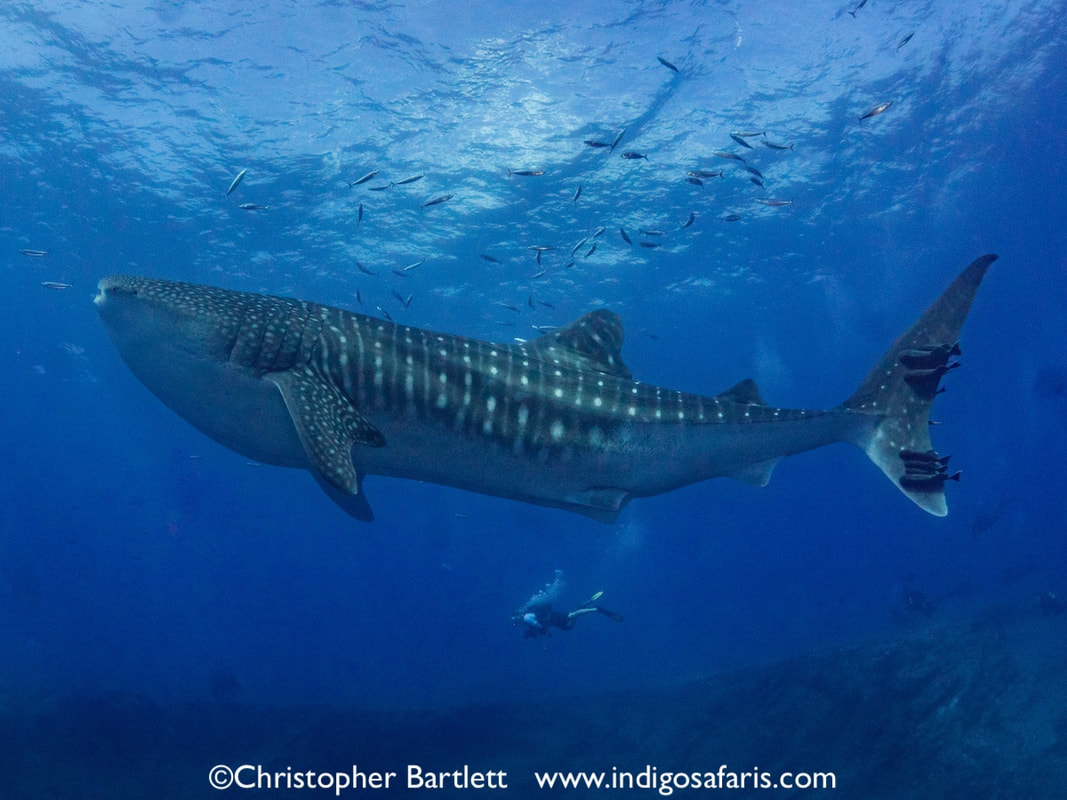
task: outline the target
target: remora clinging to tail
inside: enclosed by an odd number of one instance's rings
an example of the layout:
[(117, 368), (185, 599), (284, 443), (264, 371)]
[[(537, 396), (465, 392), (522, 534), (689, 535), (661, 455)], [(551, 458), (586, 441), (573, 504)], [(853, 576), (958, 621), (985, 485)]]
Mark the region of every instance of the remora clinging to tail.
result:
[(768, 407), (750, 379), (710, 398), (635, 382), (621, 359), (622, 325), (617, 315), (605, 310), (591, 312), (564, 328), (523, 344), (497, 344), (408, 327), (311, 302), (138, 277), (111, 277), (100, 281), (96, 305), (123, 359), (136, 376), (170, 408), (212, 438), (247, 457), (272, 464), (308, 469), (332, 498), (356, 519), (373, 518), (361, 486), (365, 475), (376, 474), (421, 480), (573, 511), (610, 523), (630, 498), (657, 494), (698, 481), (726, 475), (763, 486), (779, 458), (842, 440), (858, 445), (904, 494), (933, 515), (945, 515), (944, 481), (958, 478), (930, 445), (928, 416), (942, 376), (958, 365), (958, 334), (984, 274), (996, 255), (976, 259), (893, 345), (848, 401), (828, 411)]

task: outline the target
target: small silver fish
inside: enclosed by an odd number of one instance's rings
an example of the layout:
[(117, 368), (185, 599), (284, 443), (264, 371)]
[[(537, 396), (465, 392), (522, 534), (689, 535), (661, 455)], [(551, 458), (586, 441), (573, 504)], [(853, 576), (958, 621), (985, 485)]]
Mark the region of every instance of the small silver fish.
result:
[(360, 307), (364, 306), (363, 305), (363, 300), (359, 289), (357, 289), (355, 293), (355, 296)]
[(750, 173), (760, 178), (764, 178), (763, 174), (757, 169), (749, 165), (745, 164), (742, 168)]
[(24, 248), (17, 251), (22, 255), (32, 258), (41, 258), (48, 255), (50, 251), (36, 249)]
[(639, 242), (640, 246), (647, 248), (657, 248), (661, 246), (661, 243), (652, 241), (647, 241), (643, 240)]
[(402, 272), (408, 272), (422, 265), (426, 260), (420, 260), (402, 268)]
[(905, 45), (911, 40), (914, 35), (914, 30), (905, 35), (896, 45), (896, 49), (899, 49)]
[(249, 211), (264, 210), (268, 208), (267, 206), (254, 203), (243, 203), (238, 206), (238, 208)]
[(686, 172), (688, 176), (700, 178), (711, 178), (713, 177), (724, 178), (724, 171), (715, 171), (691, 170)]
[(597, 248), (597, 244), (598, 243), (594, 242), (586, 253), (584, 257), (587, 258), (594, 254)]
[(632, 246), (632, 242), (630, 238), (622, 227), (620, 227), (619, 232), (623, 240), (628, 244)]
[(532, 177), (541, 176), (545, 174), (544, 170), (537, 169), (531, 170), (513, 170), (509, 169), (507, 174), (525, 177)]
[(593, 238), (596, 238), (602, 235), (606, 230), (607, 229), (603, 227), (599, 227), (593, 234)]
[(480, 254), (480, 258), (491, 263), (499, 264), (501, 261), (495, 257), (491, 255), (487, 254)]
[(686, 182), (694, 185), (703, 187), (704, 183), (702, 179), (697, 177), (691, 176), (687, 176), (685, 179)]
[(379, 169), (375, 169), (356, 180), (349, 183), (350, 188), (364, 184), (378, 175), (380, 170)]
[(681, 227), (683, 229), (690, 227), (695, 221), (695, 212), (691, 211), (689, 216), (687, 220)]
[(639, 232), (641, 235), (650, 236), (663, 236), (666, 232), (662, 230), (654, 229), (640, 229)]
[(779, 207), (793, 204), (793, 200), (768, 199), (758, 198), (757, 197), (756, 202), (772, 207)]
[(393, 319), (389, 313), (379, 305), (377, 305), (376, 308), (382, 315), (387, 321), (393, 322)]
[(743, 162), (746, 160), (738, 155), (731, 152), (725, 151), (712, 151), (713, 155), (721, 158)]
[(749, 181), (760, 187), (764, 187), (764, 183), (762, 179), (757, 177), (750, 177)]
[(529, 246), (525, 249), (534, 251), (543, 252), (553, 251), (558, 248), (555, 246), (545, 246), (535, 245), (533, 246)]
[(573, 196), (572, 201), (574, 204), (578, 200), (581, 195), (582, 191), (582, 186), (583, 185), (579, 184)]
[(502, 307), (514, 312), (518, 313), (520, 311), (519, 307), (500, 301), (495, 301), (495, 304)]
[(680, 74), (678, 69), (675, 65), (663, 58), (657, 55), (657, 60), (664, 66), (676, 73)]
[(546, 275), (546, 271), (540, 270), (531, 276), (531, 280), (538, 279)]
[(622, 127), (613, 140), (610, 146), (610, 150), (613, 151), (621, 140), (624, 134), (626, 129)]
[(867, 2), (867, 0), (860, 0), (858, 4), (852, 9), (847, 12), (855, 18), (856, 12), (863, 8)]
[(607, 148), (612, 147), (610, 143), (601, 142), (597, 140), (583, 140), (583, 144), (584, 143), (589, 146), (595, 148)]
[(735, 135), (745, 138), (753, 138), (763, 136), (765, 135), (765, 131), (735, 131), (731, 133), (731, 137)]
[(871, 108), (857, 118), (861, 121), (876, 116), (885, 112), (892, 104), (892, 101), (881, 103)]
[(247, 169), (242, 169), (236, 176), (231, 183), (229, 187), (226, 192), (226, 195), (229, 196), (237, 187), (241, 182), (247, 173)]
[(787, 144), (789, 145), (774, 142), (766, 139), (762, 140), (762, 141), (765, 146), (771, 149), (776, 150), (794, 150), (794, 144)]
[(394, 182), (389, 185), (393, 186), (398, 186), (410, 184), (422, 179), (425, 176), (421, 174), (414, 176), (398, 181)]
[(571, 256), (582, 246), (588, 241), (588, 237), (585, 237), (575, 244), (571, 251)]
[(68, 283), (52, 281), (44, 281), (40, 284), (46, 288), (57, 290), (62, 290), (72, 288), (72, 284)]
[(386, 190), (390, 188), (394, 184), (383, 184), (383, 185), (371, 187), (368, 187), (368, 191), (378, 192)]
[(440, 204), (445, 202), (453, 198), (454, 194), (446, 194), (432, 199), (420, 205), (420, 209)]
[(751, 144), (748, 143), (740, 134), (736, 133), (730, 133), (730, 137), (736, 142), (744, 147), (749, 149), (753, 149)]
[(644, 159), (647, 160), (647, 156), (641, 153), (634, 151), (627, 151), (622, 154), (622, 158), (630, 160)]
[(373, 271), (363, 265), (361, 262), (357, 261), (356, 264), (357, 268), (363, 273), (371, 276), (375, 276), (379, 275), (379, 272)]
[(361, 223), (364, 213), (364, 207), (361, 201), (358, 206), (357, 225)]
[(740, 220), (742, 218), (736, 214), (730, 214), (719, 219), (725, 222), (735, 222)]

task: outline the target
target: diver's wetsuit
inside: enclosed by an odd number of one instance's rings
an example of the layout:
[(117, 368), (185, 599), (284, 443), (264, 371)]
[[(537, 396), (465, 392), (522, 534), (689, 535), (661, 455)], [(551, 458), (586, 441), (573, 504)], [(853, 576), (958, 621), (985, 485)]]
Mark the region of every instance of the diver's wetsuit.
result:
[[(565, 630), (571, 630), (579, 616), (586, 613), (595, 612), (601, 613), (616, 621), (623, 621), (623, 616), (596, 605), (589, 604), (581, 607), (569, 613), (564, 613), (554, 610), (548, 602), (527, 607), (524, 614), (516, 620), (516, 624), (521, 621), (525, 623), (523, 634), (525, 638), (531, 638), (550, 635), (550, 628), (555, 627)], [(533, 620), (529, 620), (532, 614)]]

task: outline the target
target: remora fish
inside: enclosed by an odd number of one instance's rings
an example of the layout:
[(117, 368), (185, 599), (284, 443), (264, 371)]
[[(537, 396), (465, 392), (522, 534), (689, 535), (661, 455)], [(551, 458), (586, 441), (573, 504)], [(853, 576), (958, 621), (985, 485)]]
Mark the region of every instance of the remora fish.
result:
[[(848, 400), (830, 410), (797, 410), (768, 406), (748, 379), (712, 398), (635, 382), (620, 355), (623, 333), (620, 318), (609, 310), (592, 311), (564, 328), (525, 343), (498, 344), (413, 328), (311, 302), (140, 277), (117, 276), (101, 279), (95, 304), (124, 362), (144, 384), (187, 422), (244, 457), (269, 464), (306, 469), (344, 510), (360, 520), (373, 518), (362, 485), (365, 475), (377, 474), (431, 482), (584, 514), (609, 523), (632, 498), (663, 493), (698, 481), (727, 476), (764, 486), (778, 459), (843, 440), (861, 448), (905, 496), (933, 515), (947, 514), (944, 483), (953, 479), (932, 447), (928, 419), (941, 377), (956, 365), (950, 359), (969, 308), (994, 254), (977, 258), (888, 350)], [(841, 482), (826, 489), (830, 497), (847, 488)]]

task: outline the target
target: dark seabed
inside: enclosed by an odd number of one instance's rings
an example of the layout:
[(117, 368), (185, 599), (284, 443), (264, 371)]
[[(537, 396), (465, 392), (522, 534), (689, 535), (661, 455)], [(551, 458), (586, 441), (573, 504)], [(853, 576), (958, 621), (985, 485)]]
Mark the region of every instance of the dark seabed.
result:
[[(542, 795), (535, 774), (594, 772), (640, 784), (621, 793), (684, 796), (721, 778), (748, 783), (733, 796), (1053, 798), (1067, 780), (1067, 554), (1062, 476), (1067, 465), (1067, 205), (1065, 198), (1067, 52), (1060, 4), (1048, 2), (850, 3), (629, 2), (545, 3), (107, 3), (9, 0), (0, 7), (0, 268), (7, 301), (0, 319), (3, 417), (0, 505), (0, 795), (14, 797), (219, 797), (208, 780), (245, 765), (279, 773), (288, 786), (228, 789), (257, 796), (330, 796), (336, 785), (295, 786), (306, 772), (398, 772), (391, 786), (339, 792), (400, 794), (407, 767), (507, 774), (507, 788), (443, 787), (441, 794)], [(763, 489), (730, 479), (703, 482), (627, 504), (614, 523), (425, 482), (368, 475), (363, 487), (376, 521), (352, 520), (302, 471), (265, 465), (213, 442), (156, 399), (127, 368), (93, 304), (100, 278), (125, 273), (305, 299), (411, 326), (510, 345), (527, 342), (600, 308), (620, 315), (623, 359), (637, 381), (712, 397), (751, 377), (768, 405), (832, 409), (851, 395), (889, 346), (970, 261), (997, 252), (960, 336), (962, 354), (932, 406), (936, 451), (950, 455), (947, 518), (922, 513), (856, 449), (840, 443), (783, 459)], [(551, 636), (532, 636), (540, 600), (566, 612), (601, 605)], [(833, 773), (836, 789), (750, 787), (785, 773)], [(438, 472), (460, 471), (463, 451), (442, 446), (430, 456)]]

